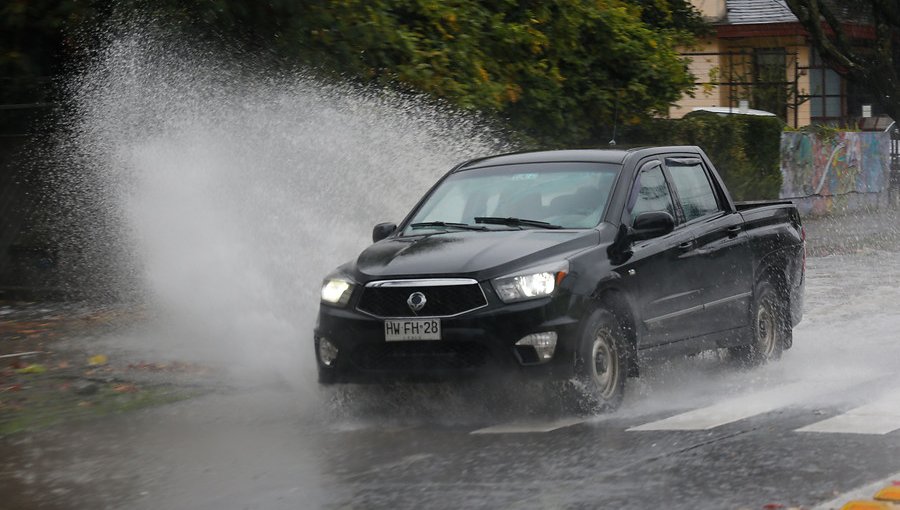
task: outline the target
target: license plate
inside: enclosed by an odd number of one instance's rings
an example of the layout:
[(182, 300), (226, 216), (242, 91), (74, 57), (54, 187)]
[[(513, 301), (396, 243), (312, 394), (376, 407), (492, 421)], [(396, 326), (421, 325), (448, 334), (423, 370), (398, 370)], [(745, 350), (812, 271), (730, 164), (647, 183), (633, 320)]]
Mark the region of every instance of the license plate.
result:
[(439, 319), (390, 319), (385, 321), (385, 341), (440, 340), (441, 340), (441, 325)]

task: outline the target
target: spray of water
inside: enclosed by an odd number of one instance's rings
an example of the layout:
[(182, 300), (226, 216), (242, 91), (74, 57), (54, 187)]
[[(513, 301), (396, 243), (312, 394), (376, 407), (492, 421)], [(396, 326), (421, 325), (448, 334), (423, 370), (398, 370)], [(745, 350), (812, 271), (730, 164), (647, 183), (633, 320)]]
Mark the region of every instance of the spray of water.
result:
[(62, 180), (64, 191), (80, 190), (78, 204), (91, 204), (78, 214), (94, 264), (86, 263), (83, 270), (99, 272), (117, 293), (136, 295), (166, 320), (140, 341), (167, 353), (228, 363), (246, 372), (276, 373), (298, 383), (312, 383), (311, 338), (321, 279), (329, 270), (352, 257), (367, 244), (374, 222), (399, 220), (434, 180), (458, 161), (504, 149), (495, 132), (473, 119), (418, 98), (319, 81), (303, 71), (275, 73), (233, 58), (146, 27), (115, 38), (72, 83), (70, 133), (61, 151), (68, 164)]
[[(88, 227), (85, 270), (102, 274), (115, 290), (139, 296), (163, 319), (137, 341), (169, 355), (222, 362), (250, 375), (274, 374), (301, 387), (315, 388), (310, 336), (318, 303), (318, 286), (325, 272), (354, 256), (367, 242), (373, 222), (398, 220), (430, 184), (456, 161), (509, 148), (482, 124), (419, 99), (317, 80), (305, 72), (275, 73), (177, 39), (154, 30), (133, 29), (111, 41), (72, 86), (73, 118), (62, 152), (69, 165), (62, 189), (78, 191), (79, 225)], [(628, 399), (620, 416), (703, 405), (719, 398), (798, 381), (813, 389), (825, 378), (855, 382), (890, 371), (897, 351), (892, 340), (897, 324), (895, 309), (879, 310), (868, 287), (854, 290), (855, 299), (843, 301), (834, 294), (848, 291), (843, 282), (827, 279), (848, 277), (842, 261), (811, 261), (808, 313), (783, 361), (762, 369), (734, 372), (713, 355), (654, 366), (630, 387), (637, 398)], [(448, 401), (454, 409), (470, 410), (469, 396), (453, 393), (432, 413), (446, 419)], [(896, 272), (887, 272), (878, 282), (888, 303), (896, 300)], [(846, 314), (872, 313), (868, 331), (858, 331)], [(386, 392), (405, 402), (412, 395), (406, 389)], [(397, 412), (380, 396), (373, 408)], [(487, 401), (484, 415), (496, 412), (495, 404)], [(895, 254), (880, 254), (879, 260), (897, 261)], [(865, 274), (853, 281), (868, 281)]]

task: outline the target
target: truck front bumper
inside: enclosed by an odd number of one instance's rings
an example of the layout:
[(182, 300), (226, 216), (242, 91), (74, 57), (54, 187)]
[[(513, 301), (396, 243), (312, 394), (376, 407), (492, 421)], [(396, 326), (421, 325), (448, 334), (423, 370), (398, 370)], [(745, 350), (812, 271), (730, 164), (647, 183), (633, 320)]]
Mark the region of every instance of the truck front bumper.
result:
[[(455, 317), (441, 319), (441, 340), (385, 341), (385, 320), (362, 313), (354, 309), (321, 306), (314, 334), (319, 378), (320, 383), (361, 383), (403, 380), (444, 380), (457, 378), (470, 379), (501, 374), (515, 374), (531, 379), (566, 379), (572, 377), (579, 321), (561, 310), (560, 303), (551, 297), (507, 305), (496, 304)], [(557, 340), (550, 359), (541, 359), (535, 347), (515, 344), (526, 337), (539, 333), (554, 333)], [(323, 360), (322, 342), (328, 342), (325, 352), (331, 359)]]

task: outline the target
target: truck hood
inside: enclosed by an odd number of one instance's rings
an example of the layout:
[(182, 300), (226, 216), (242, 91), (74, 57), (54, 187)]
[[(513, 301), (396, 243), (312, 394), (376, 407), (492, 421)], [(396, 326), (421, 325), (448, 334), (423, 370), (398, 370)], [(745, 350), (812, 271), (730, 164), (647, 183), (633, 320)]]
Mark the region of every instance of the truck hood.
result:
[(556, 256), (562, 258), (566, 255), (597, 244), (600, 235), (597, 230), (562, 231), (526, 229), (520, 230), (447, 232), (428, 235), (388, 238), (372, 245), (361, 253), (356, 262), (356, 270), (367, 280), (384, 277), (452, 275), (473, 277), (477, 279), (489, 278)]

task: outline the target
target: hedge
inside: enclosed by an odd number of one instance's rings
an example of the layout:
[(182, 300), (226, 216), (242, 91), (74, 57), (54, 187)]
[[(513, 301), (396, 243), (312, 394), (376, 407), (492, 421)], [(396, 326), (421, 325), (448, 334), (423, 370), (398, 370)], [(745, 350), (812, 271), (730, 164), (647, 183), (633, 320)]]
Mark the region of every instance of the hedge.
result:
[(780, 168), (780, 136), (785, 124), (775, 117), (765, 117), (746, 115), (720, 115), (704, 112), (695, 112), (681, 119), (657, 119), (622, 128), (616, 142), (629, 146), (644, 145), (697, 145), (704, 149), (723, 178), (733, 198), (738, 201), (772, 199), (778, 199), (782, 178)]

